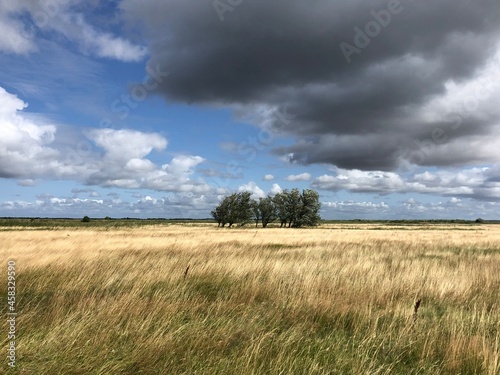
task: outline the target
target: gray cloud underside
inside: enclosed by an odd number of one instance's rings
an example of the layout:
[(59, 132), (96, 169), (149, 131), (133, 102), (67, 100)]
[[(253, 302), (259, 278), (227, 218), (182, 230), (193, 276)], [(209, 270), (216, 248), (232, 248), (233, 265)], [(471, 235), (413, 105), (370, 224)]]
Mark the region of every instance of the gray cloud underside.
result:
[[(450, 165), (495, 162), (496, 153), (472, 148), (460, 152), (458, 157), (449, 157), (454, 148), (463, 149), (462, 144), (472, 136), (488, 136), (498, 130), (500, 111), (490, 105), (493, 93), (500, 85), (488, 87), (490, 97), (481, 100), (480, 108), (460, 115), (460, 125), (453, 127), (455, 110), (450, 100), (431, 110), (443, 116), (422, 116), (424, 108), (449, 92), (446, 83), (453, 82), (460, 85), (476, 78), (498, 51), (500, 8), (495, 0), (473, 2), (464, 0), (431, 2), (402, 1), (390, 21), (367, 46), (348, 56), (352, 61), (348, 63), (340, 47), (343, 42), (355, 46), (355, 27), (362, 29), (374, 18), (372, 11), (388, 10), (389, 1), (337, 1), (317, 0), (312, 3), (299, 0), (245, 1), (222, 14), (222, 22), (211, 2), (138, 2), (127, 0), (122, 3), (123, 11), (131, 20), (144, 22), (151, 53), (150, 66), (159, 66), (172, 74), (159, 85), (158, 91), (172, 101), (247, 106), (266, 105), (272, 107), (286, 106), (297, 117), (286, 125), (275, 123), (282, 131), (297, 138), (297, 144), (274, 151), (279, 154), (293, 153), (293, 159), (303, 163), (330, 163), (342, 168), (391, 170), (398, 166), (402, 158), (419, 165)], [(428, 139), (437, 127), (445, 130), (447, 140), (438, 144), (437, 150), (418, 156), (410, 154), (421, 149), (414, 141)]]

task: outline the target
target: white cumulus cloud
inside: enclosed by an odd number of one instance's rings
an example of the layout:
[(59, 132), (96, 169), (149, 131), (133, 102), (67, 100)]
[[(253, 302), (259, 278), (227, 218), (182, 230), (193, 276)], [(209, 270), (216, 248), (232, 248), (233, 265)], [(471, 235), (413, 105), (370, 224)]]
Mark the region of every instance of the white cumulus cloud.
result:
[(25, 113), (27, 103), (0, 87), (0, 129), (2, 133), (0, 140), (0, 177), (20, 179), (18, 184), (22, 186), (33, 186), (38, 179), (61, 179), (78, 181), (90, 186), (96, 186), (178, 192), (208, 193), (212, 188), (201, 179), (192, 178), (196, 167), (206, 160), (200, 156), (192, 155), (180, 155), (175, 157), (168, 163), (161, 165), (156, 164), (148, 158), (153, 151), (161, 152), (167, 147), (168, 139), (157, 133), (149, 133), (128, 129), (91, 129), (84, 132), (88, 139), (93, 142), (88, 144), (89, 150), (80, 150), (78, 144), (82, 137), (75, 137), (63, 143), (56, 138), (58, 125), (51, 124), (44, 116)]
[(49, 124), (37, 124), (21, 113), (28, 105), (16, 96), (7, 92), (4, 88), (0, 87), (0, 127), (2, 135), (0, 138), (0, 177), (27, 177), (40, 175), (60, 166), (58, 162), (59, 152), (50, 146), (54, 140), (56, 132), (56, 126)]
[(288, 181), (309, 181), (311, 178), (311, 174), (307, 173), (301, 173), (303, 174), (294, 175), (290, 175), (285, 178)]
[(466, 197), (484, 200), (500, 200), (500, 169), (492, 167), (481, 167), (477, 168), (440, 170), (431, 172), (427, 171), (414, 174), (412, 176), (404, 177), (392, 172), (351, 170), (337, 169), (336, 175), (323, 175), (315, 179), (312, 185), (318, 189), (334, 191), (346, 190), (350, 192), (388, 194), (393, 193), (406, 193), (410, 192), (445, 196)]
[(275, 195), (282, 192), (283, 190), (278, 183), (274, 183), (271, 188), (270, 193), (271, 195)]
[(144, 133), (139, 131), (131, 130), (97, 129), (89, 131), (88, 136), (99, 146), (106, 151), (105, 158), (112, 160), (120, 160), (141, 159), (150, 153), (153, 149), (160, 150), (164, 150), (167, 146), (167, 140), (162, 136), (156, 133)]
[(240, 186), (238, 189), (239, 192), (243, 192), (247, 191), (252, 193), (252, 198), (256, 199), (259, 198), (264, 198), (266, 195), (264, 191), (255, 183), (255, 182), (251, 181), (248, 183)]

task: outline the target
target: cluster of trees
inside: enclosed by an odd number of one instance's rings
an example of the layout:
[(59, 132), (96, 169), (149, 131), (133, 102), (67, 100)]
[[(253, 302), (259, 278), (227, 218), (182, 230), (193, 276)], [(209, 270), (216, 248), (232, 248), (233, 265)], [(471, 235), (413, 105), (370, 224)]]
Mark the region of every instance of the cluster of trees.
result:
[(318, 225), (321, 219), (319, 215), (320, 206), (319, 195), (316, 191), (309, 189), (303, 190), (302, 193), (297, 189), (292, 189), (291, 191), (285, 190), (273, 196), (268, 196), (257, 200), (251, 199), (251, 192), (243, 192), (235, 193), (225, 197), (221, 202), (211, 213), (213, 217), (218, 223), (218, 225), (224, 227), (227, 223), (230, 227), (234, 224), (244, 225), (254, 220), (257, 227), (260, 221), (265, 229), (270, 222), (279, 221), (281, 227), (294, 227), (313, 226)]

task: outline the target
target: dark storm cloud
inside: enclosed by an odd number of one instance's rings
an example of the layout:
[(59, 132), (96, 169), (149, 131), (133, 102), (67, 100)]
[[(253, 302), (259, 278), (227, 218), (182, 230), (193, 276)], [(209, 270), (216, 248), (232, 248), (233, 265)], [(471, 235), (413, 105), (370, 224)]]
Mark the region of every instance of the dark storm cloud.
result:
[[(452, 81), (459, 85), (474, 78), (498, 50), (500, 8), (497, 1), (444, 0), (435, 2), (400, 1), (336, 1), (318, 0), (307, 2), (301, 0), (249, 1), (152, 1), (138, 2), (126, 0), (122, 5), (126, 15), (136, 21), (142, 21), (146, 27), (152, 56), (148, 65), (170, 71), (171, 75), (159, 85), (158, 91), (169, 99), (181, 102), (249, 106), (266, 105), (272, 107), (285, 106), (297, 117), (280, 129), (298, 139), (296, 145), (274, 151), (281, 154), (293, 153), (293, 160), (305, 163), (330, 163), (342, 168), (377, 169), (393, 170), (403, 158), (420, 165), (448, 165), (492, 160), (492, 156), (472, 148), (455, 159), (449, 155), (450, 148), (457, 147), (471, 136), (486, 136), (492, 133), (500, 117), (497, 109), (486, 108), (478, 116), (474, 110), (464, 114), (442, 105), (445, 110), (460, 117), (460, 125), (455, 127), (453, 117), (443, 119), (421, 116), (426, 105), (447, 93), (446, 83)], [(420, 144), (428, 138), (433, 141), (435, 151), (425, 153)], [(439, 142), (432, 140), (436, 127), (445, 131)], [(489, 99), (482, 99), (483, 106)]]

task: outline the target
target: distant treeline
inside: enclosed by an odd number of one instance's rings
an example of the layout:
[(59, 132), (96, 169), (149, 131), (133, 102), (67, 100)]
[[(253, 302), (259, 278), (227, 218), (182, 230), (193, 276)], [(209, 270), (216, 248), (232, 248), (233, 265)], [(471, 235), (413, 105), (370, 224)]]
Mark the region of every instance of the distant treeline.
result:
[[(213, 222), (213, 218), (194, 219), (192, 218), (149, 218), (145, 219), (133, 218), (90, 218), (90, 222), (84, 222), (79, 218), (56, 218), (26, 217), (0, 217), (0, 227), (86, 227), (90, 226), (101, 227), (125, 227), (149, 225), (194, 224), (198, 223), (203, 224)], [(317, 224), (378, 224), (400, 226), (431, 224), (437, 225), (442, 224), (451, 224), (474, 225), (480, 224), (473, 220), (393, 220), (374, 220), (355, 219), (351, 220), (320, 220)], [(487, 224), (500, 224), (500, 220), (485, 220), (480, 223)]]
[(500, 224), (500, 220), (485, 220), (477, 221), (479, 220), (450, 219), (399, 219), (395, 220), (363, 219), (351, 219), (347, 220), (322, 220), (322, 223), (330, 223), (334, 224), (343, 223), (367, 223), (399, 225), (411, 225), (434, 224), (475, 224), (479, 223), (492, 224)]
[(89, 218), (89, 220), (83, 220), (80, 218), (42, 218), (36, 217), (30, 218), (8, 217), (0, 218), (0, 227), (80, 227), (128, 227), (159, 224), (157, 225), (184, 224), (206, 223), (214, 220), (212, 219), (198, 219), (182, 218), (178, 219), (152, 218), (145, 219), (133, 218)]

